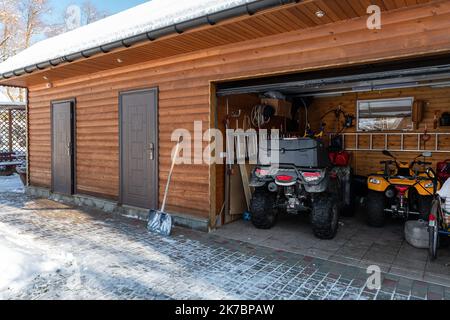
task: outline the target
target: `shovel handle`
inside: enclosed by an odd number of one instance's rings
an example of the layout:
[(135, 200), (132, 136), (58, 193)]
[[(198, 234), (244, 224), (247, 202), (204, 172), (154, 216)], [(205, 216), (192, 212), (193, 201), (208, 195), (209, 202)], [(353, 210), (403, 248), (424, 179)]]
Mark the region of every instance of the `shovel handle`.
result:
[(161, 210), (161, 212), (164, 212), (165, 210), (168, 194), (169, 189), (172, 175), (175, 164), (176, 158), (177, 160), (180, 144), (183, 140), (181, 136), (176, 146), (174, 154), (172, 158), (171, 168), (170, 169), (167, 182), (166, 184), (164, 196), (162, 205)]

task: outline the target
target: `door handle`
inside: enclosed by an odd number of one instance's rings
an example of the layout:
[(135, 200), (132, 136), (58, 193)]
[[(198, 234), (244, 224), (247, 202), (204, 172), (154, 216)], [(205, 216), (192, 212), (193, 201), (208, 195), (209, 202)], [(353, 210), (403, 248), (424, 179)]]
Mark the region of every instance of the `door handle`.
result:
[(71, 151), (72, 147), (72, 143), (70, 142), (68, 142), (67, 146), (66, 150), (67, 148), (67, 156), (70, 157), (71, 155), (72, 149)]
[(150, 160), (154, 160), (154, 152), (155, 150), (154, 143), (150, 143), (148, 148), (149, 152), (149, 156)]

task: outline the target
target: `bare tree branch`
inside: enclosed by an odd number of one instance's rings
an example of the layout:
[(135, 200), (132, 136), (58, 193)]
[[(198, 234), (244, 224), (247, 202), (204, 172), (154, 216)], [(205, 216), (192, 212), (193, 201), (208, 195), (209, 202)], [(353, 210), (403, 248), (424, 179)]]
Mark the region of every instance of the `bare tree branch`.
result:
[(0, 47), (3, 47), (10, 38), (10, 36), (7, 37), (3, 40), (0, 42)]

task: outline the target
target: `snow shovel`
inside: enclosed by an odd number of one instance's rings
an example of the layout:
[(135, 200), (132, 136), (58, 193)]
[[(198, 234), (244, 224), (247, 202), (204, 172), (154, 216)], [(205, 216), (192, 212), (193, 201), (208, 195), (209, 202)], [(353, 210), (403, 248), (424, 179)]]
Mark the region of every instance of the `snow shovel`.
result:
[(147, 229), (152, 232), (165, 236), (169, 236), (171, 234), (172, 224), (172, 219), (171, 215), (165, 212), (166, 203), (168, 195), (169, 188), (175, 163), (178, 155), (180, 143), (183, 141), (181, 137), (178, 143), (177, 143), (174, 155), (172, 159), (171, 167), (169, 172), (168, 179), (165, 189), (165, 192), (161, 209), (159, 210), (150, 210), (148, 224)]

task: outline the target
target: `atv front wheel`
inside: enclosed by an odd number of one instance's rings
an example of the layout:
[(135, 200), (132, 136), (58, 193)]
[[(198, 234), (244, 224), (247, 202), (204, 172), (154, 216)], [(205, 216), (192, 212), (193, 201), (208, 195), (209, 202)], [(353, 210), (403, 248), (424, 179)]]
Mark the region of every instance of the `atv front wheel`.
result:
[(276, 193), (269, 192), (265, 187), (256, 189), (251, 202), (251, 219), (252, 223), (256, 228), (261, 229), (268, 229), (272, 228), (275, 224), (277, 219), (278, 214), (278, 210), (274, 207), (276, 200)]
[(386, 221), (386, 216), (384, 211), (386, 203), (385, 195), (381, 192), (369, 191), (368, 195), (367, 208), (367, 221), (370, 226), (375, 227), (383, 227)]
[(437, 259), (437, 253), (439, 246), (439, 234), (437, 225), (432, 227), (429, 227), (429, 256), (431, 261), (433, 261)]
[(336, 200), (329, 196), (319, 196), (314, 199), (312, 212), (311, 213), (311, 221), (313, 232), (316, 237), (320, 239), (328, 240), (334, 238), (337, 232), (339, 224), (339, 206)]

